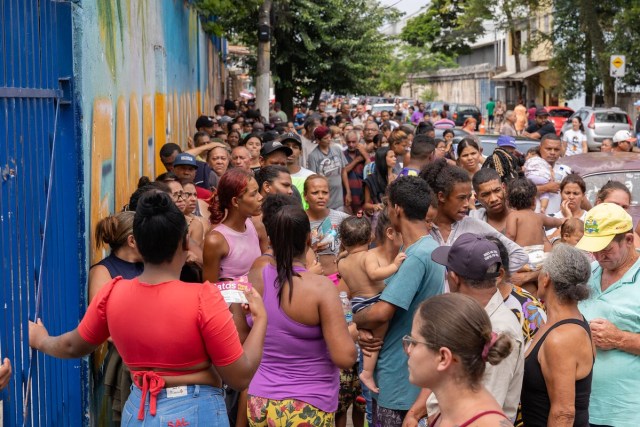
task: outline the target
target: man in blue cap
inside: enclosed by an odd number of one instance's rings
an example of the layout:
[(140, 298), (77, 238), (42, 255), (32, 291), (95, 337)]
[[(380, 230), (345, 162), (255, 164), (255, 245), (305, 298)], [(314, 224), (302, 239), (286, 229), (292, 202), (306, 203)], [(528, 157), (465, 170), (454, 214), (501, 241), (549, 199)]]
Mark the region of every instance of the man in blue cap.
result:
[(199, 199), (207, 199), (212, 196), (212, 192), (195, 184), (195, 180), (198, 169), (198, 165), (195, 156), (189, 153), (184, 152), (177, 155), (173, 163), (173, 173), (183, 182), (192, 182), (196, 187), (196, 192)]

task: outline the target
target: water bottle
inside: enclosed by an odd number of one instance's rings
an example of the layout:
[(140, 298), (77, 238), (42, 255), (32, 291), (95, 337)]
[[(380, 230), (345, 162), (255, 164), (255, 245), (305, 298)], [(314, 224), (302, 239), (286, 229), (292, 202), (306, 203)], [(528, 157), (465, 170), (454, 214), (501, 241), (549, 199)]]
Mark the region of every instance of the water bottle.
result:
[(348, 297), (347, 292), (343, 291), (339, 294), (344, 315), (348, 325), (352, 323), (353, 319), (352, 308), (351, 303)]

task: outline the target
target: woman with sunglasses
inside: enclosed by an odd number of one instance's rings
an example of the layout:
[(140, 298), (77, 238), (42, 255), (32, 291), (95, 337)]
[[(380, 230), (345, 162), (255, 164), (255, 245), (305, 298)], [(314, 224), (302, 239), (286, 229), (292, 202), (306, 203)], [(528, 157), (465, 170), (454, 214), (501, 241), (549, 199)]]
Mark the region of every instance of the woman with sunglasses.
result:
[(143, 274), (131, 280), (118, 277), (104, 285), (92, 301), (78, 328), (58, 336), (50, 336), (41, 321), (29, 323), (29, 346), (41, 352), (59, 358), (78, 358), (91, 353), (110, 336), (130, 371), (134, 385), (122, 412), (122, 425), (166, 426), (177, 420), (183, 425), (228, 427), (222, 381), (238, 391), (248, 386), (260, 362), (267, 325), (265, 309), (260, 295), (253, 289), (245, 293), (254, 325), (242, 345), (232, 317), (218, 288), (207, 283), (197, 286), (180, 281), (179, 276), (186, 259), (189, 245), (187, 224), (184, 215), (165, 193), (154, 191), (141, 195), (133, 221), (133, 234), (144, 264)]
[(513, 424), (504, 414), (501, 407), (491, 394), (482, 384), (482, 378), (487, 364), (496, 365), (509, 355), (512, 349), (511, 339), (506, 335), (493, 333), (488, 313), (474, 299), (466, 295), (450, 293), (432, 297), (423, 302), (414, 317), (411, 333), (403, 338), (404, 349), (408, 356), (409, 382), (423, 388), (429, 388), (438, 399), (440, 412), (433, 415), (429, 427), (452, 426), (466, 427), (471, 425), (479, 427), (512, 426)]

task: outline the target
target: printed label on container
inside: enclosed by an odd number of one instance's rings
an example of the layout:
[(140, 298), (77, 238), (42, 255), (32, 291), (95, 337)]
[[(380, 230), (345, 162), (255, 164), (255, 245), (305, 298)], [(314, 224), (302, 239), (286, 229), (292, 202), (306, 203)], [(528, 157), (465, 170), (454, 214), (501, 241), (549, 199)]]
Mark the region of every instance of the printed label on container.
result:
[(228, 281), (220, 282), (215, 283), (222, 295), (224, 299), (227, 304), (238, 303), (247, 304), (248, 302), (244, 293), (247, 290), (251, 289), (251, 284), (248, 282), (240, 280), (236, 280), (232, 281)]

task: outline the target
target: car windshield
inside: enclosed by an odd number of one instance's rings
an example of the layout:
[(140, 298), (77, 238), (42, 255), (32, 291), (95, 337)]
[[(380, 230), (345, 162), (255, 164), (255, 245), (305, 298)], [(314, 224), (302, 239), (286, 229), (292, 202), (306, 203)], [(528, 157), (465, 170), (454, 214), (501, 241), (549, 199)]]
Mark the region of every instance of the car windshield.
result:
[(458, 107), (458, 111), (461, 113), (471, 113), (478, 112), (478, 110), (475, 106), (469, 105), (461, 105), (459, 106)]
[(375, 112), (387, 111), (391, 111), (394, 109), (394, 105), (393, 104), (389, 104), (389, 105), (384, 104), (382, 105), (375, 105), (372, 107), (372, 111)]
[(568, 118), (574, 113), (570, 110), (563, 110), (558, 109), (554, 110), (549, 110), (549, 115), (552, 117)]
[(622, 172), (606, 172), (589, 175), (583, 177), (586, 185), (586, 195), (589, 201), (594, 205), (597, 194), (602, 186), (611, 181), (618, 181), (624, 183), (631, 192), (632, 206), (638, 206), (640, 199), (640, 177), (640, 171), (624, 171)]
[(596, 121), (603, 123), (621, 123), (625, 124), (628, 123), (626, 115), (621, 113), (607, 112), (597, 112), (596, 115)]

